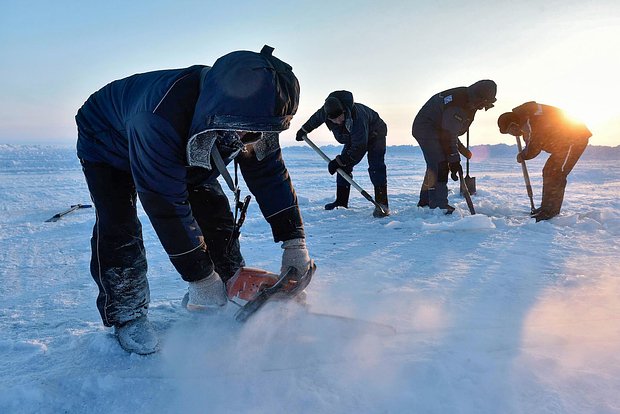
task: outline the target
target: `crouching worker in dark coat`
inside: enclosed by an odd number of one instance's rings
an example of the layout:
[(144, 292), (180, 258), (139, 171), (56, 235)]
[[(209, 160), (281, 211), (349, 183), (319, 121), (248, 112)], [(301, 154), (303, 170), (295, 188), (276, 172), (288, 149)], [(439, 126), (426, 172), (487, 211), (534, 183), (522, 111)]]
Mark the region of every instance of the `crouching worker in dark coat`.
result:
[[(323, 106), (313, 114), (297, 133), (296, 140), (303, 141), (303, 136), (309, 133), (324, 123), (333, 134), (337, 141), (344, 145), (340, 155), (336, 156), (328, 165), (328, 170), (330, 174), (334, 175), (339, 167), (352, 177), (353, 167), (359, 163), (366, 153), (368, 162), (368, 172), (375, 191), (375, 201), (384, 207), (384, 211), (377, 207), (372, 214), (376, 217), (383, 217), (389, 214), (387, 190), (387, 174), (385, 161), (387, 125), (374, 110), (360, 103), (355, 103), (351, 92), (342, 90), (330, 93)], [(347, 208), (350, 191), (350, 183), (337, 174), (336, 200), (325, 205), (325, 210), (331, 210), (337, 207)]]
[(541, 205), (532, 211), (532, 215), (537, 221), (546, 220), (556, 216), (560, 213), (567, 182), (567, 177), (584, 151), (592, 134), (588, 128), (582, 123), (571, 120), (559, 109), (552, 106), (540, 104), (533, 101), (525, 103), (502, 115), (498, 119), (498, 125), (501, 133), (517, 136), (523, 136), (526, 146), (517, 156), (518, 163), (535, 158), (542, 150), (551, 154), (543, 169), (543, 185)]
[(478, 110), (488, 110), (494, 106), (497, 86), (492, 80), (481, 80), (468, 87), (458, 87), (436, 94), (427, 101), (415, 117), (412, 128), (412, 134), (419, 144), (424, 156), (427, 168), (421, 189), (418, 206), (444, 209), (447, 214), (451, 214), (455, 208), (448, 204), (448, 190), (447, 185), (449, 171), (454, 182), (458, 180), (457, 173), (462, 173), (459, 152), (469, 159), (472, 154), (460, 141), (458, 137), (468, 130)]
[(295, 192), (278, 144), (278, 133), (288, 128), (298, 106), (299, 84), (289, 65), (271, 55), (273, 49), (266, 46), (260, 53), (237, 51), (219, 58), (212, 67), (197, 65), (186, 68), (149, 72), (114, 81), (89, 97), (76, 116), (78, 131), (77, 151), (96, 211), (96, 220), (91, 241), (92, 255), (90, 271), (99, 289), (97, 306), (105, 326), (114, 326), (120, 345), (129, 352), (148, 354), (158, 350), (158, 338), (147, 317), (150, 296), (147, 278), (147, 264), (140, 223), (136, 213), (137, 196), (175, 269), (188, 284), (187, 309), (200, 310), (224, 306), (227, 302), (225, 283), (244, 263), (237, 238), (232, 231), (235, 224), (227, 198), (216, 179), (227, 163), (234, 159), (272, 230), (274, 241), (283, 243), (282, 268), (294, 267), (302, 275), (309, 269), (310, 261), (305, 244), (304, 228)]

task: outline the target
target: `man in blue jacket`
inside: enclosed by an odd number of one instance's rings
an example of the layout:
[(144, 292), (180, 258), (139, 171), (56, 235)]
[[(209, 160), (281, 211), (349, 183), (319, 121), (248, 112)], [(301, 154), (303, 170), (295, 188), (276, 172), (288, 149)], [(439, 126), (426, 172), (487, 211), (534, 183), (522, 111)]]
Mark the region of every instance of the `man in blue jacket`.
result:
[(444, 209), (446, 214), (451, 214), (455, 209), (448, 204), (448, 191), (447, 184), (449, 171), (453, 180), (459, 180), (457, 175), (461, 170), (459, 151), (469, 159), (472, 153), (463, 146), (458, 137), (467, 131), (474, 119), (476, 111), (482, 109), (487, 110), (494, 106), (497, 85), (491, 80), (481, 80), (468, 87), (458, 87), (436, 94), (427, 101), (415, 117), (412, 128), (412, 134), (419, 144), (423, 153), (427, 167), (423, 183), (421, 188), (418, 206)]
[(296, 195), (278, 144), (278, 133), (288, 128), (298, 106), (299, 84), (290, 66), (272, 55), (273, 48), (265, 46), (261, 52), (236, 51), (219, 58), (212, 67), (197, 65), (182, 69), (163, 70), (134, 75), (111, 83), (91, 95), (76, 115), (78, 130), (77, 150), (97, 214), (91, 242), (92, 251), (91, 274), (99, 289), (97, 303), (104, 325), (114, 326), (120, 345), (129, 352), (148, 354), (158, 350), (158, 339), (147, 317), (149, 294), (146, 259), (140, 223), (136, 213), (136, 201), (138, 197), (172, 263), (184, 280), (188, 282), (188, 310), (214, 308), (226, 305), (225, 283), (243, 263), (238, 241), (232, 234), (234, 220), (226, 197), (216, 179), (225, 164), (235, 158), (250, 191), (255, 195), (263, 215), (271, 225), (274, 241), (283, 243), (282, 268), (294, 267), (302, 275), (309, 269), (310, 261), (306, 247), (304, 229)]
[[(316, 111), (297, 133), (296, 140), (303, 141), (303, 136), (309, 133), (324, 123), (333, 134), (337, 141), (344, 145), (340, 155), (336, 156), (328, 165), (328, 172), (333, 175), (340, 168), (351, 176), (353, 167), (359, 163), (367, 152), (368, 165), (368, 172), (375, 191), (375, 200), (384, 207), (383, 211), (377, 207), (372, 214), (376, 217), (383, 217), (389, 214), (387, 191), (387, 174), (385, 161), (387, 126), (375, 111), (363, 104), (354, 102), (352, 92), (342, 90), (330, 93), (322, 107)], [(326, 210), (331, 210), (337, 207), (347, 208), (350, 191), (350, 184), (338, 174), (337, 181), (336, 201), (324, 205)]]

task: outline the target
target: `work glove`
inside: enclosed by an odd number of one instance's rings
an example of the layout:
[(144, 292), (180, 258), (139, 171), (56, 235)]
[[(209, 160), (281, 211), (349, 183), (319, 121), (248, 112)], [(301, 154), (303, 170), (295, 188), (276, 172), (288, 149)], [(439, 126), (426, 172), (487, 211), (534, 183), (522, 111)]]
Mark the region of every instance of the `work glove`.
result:
[(471, 159), (473, 154), (472, 153), (472, 152), (459, 141), (458, 144), (458, 152), (462, 155), (467, 159)]
[(465, 147), (461, 148), (460, 147), (459, 152), (467, 159), (471, 159), (473, 154), (472, 153), (470, 150)]
[(214, 271), (208, 276), (201, 280), (193, 282), (189, 282), (188, 291), (188, 296), (187, 309), (194, 311), (202, 311), (221, 307), (227, 304), (227, 298), (225, 286), (218, 273)]
[(302, 128), (297, 131), (295, 139), (297, 140), (295, 141), (304, 141), (304, 139), (303, 137), (307, 134), (305, 130)]
[(518, 163), (523, 163), (524, 159), (523, 161), (523, 157), (520, 151), (517, 155), (516, 159)]
[(335, 158), (328, 163), (328, 170), (331, 175), (335, 174), (338, 168), (343, 168), (347, 165), (346, 164), (342, 162), (339, 156), (336, 156)]
[(451, 173), (451, 177), (453, 181), (457, 181), (459, 180), (458, 176), (458, 172), (462, 174), (462, 167), (459, 160), (455, 162), (450, 162), (449, 165), (449, 169)]
[(299, 276), (304, 275), (308, 270), (310, 266), (310, 259), (304, 238), (298, 238), (289, 240), (283, 242), (281, 246), (284, 250), (282, 255), (281, 268), (281, 273), (287, 271), (289, 267), (294, 267), (297, 271)]

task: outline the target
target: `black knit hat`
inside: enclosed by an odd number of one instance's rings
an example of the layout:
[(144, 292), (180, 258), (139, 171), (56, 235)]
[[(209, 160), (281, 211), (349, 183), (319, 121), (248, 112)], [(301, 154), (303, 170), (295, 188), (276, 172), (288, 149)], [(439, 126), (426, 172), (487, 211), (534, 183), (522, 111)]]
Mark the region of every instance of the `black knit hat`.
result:
[(498, 125), (500, 132), (500, 133), (504, 134), (507, 133), (509, 126), (513, 123), (519, 123), (519, 119), (517, 115), (515, 113), (511, 112), (507, 112), (502, 114), (501, 114), (498, 119)]
[(336, 97), (330, 96), (325, 100), (323, 108), (328, 119), (334, 119), (341, 115), (344, 112), (342, 104)]

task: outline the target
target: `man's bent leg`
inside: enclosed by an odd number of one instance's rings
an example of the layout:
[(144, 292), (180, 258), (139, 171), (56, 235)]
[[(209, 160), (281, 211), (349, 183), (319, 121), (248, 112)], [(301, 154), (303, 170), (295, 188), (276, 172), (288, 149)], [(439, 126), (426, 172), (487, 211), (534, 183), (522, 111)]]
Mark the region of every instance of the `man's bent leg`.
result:
[(105, 164), (82, 161), (83, 169), (96, 213), (96, 219), (91, 240), (92, 255), (90, 268), (91, 274), (99, 289), (97, 305), (105, 326), (120, 326), (130, 321), (146, 316), (150, 297), (147, 275), (147, 264), (140, 223), (136, 213), (136, 190), (130, 173), (119, 170)]
[(239, 241), (237, 235), (231, 240), (234, 224), (234, 218), (228, 200), (219, 183), (215, 178), (204, 184), (190, 189), (189, 198), (193, 214), (201, 229), (216, 271), (225, 282), (233, 276), (237, 269), (245, 265), (240, 249)]

